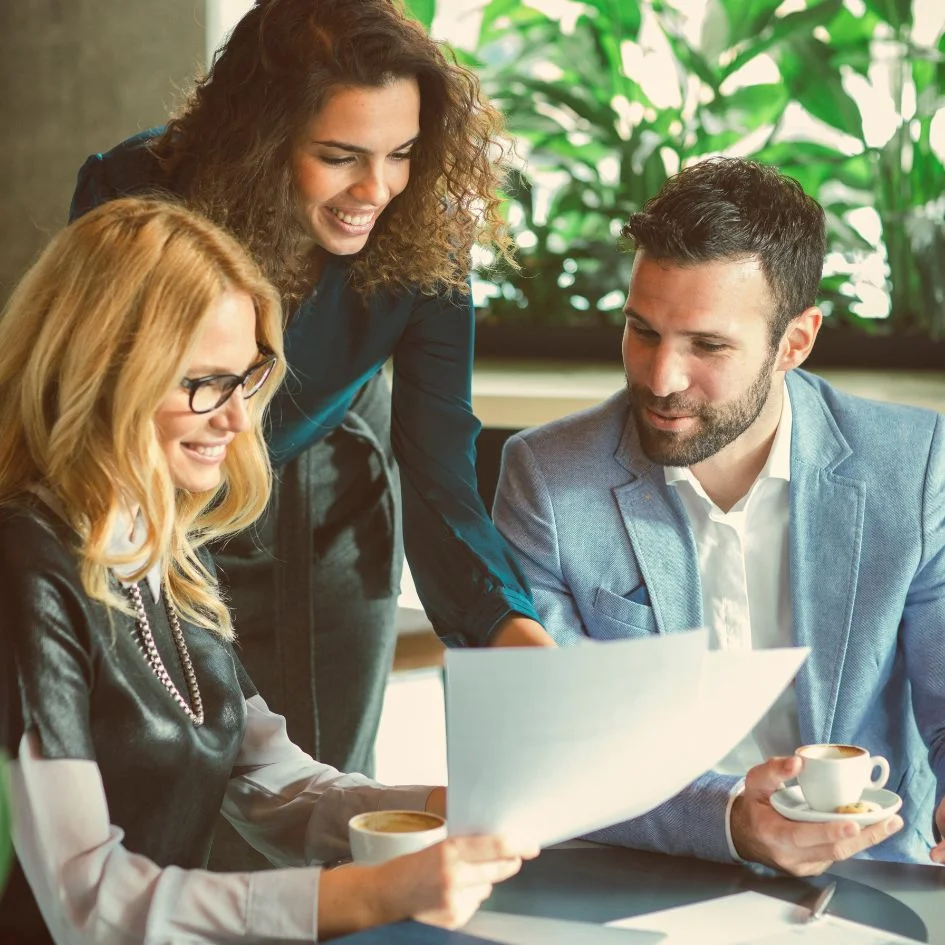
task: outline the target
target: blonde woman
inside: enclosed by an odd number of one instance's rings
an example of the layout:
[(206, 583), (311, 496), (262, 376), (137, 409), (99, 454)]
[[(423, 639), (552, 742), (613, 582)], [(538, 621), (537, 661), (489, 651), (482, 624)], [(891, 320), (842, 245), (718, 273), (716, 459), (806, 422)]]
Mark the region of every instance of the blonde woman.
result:
[[(15, 868), (0, 907), (0, 941), (67, 943), (309, 941), (416, 914), (447, 924), (462, 922), (497, 881), (517, 871), (520, 860), (495, 837), (459, 838), (379, 867), (322, 872), (316, 865), (346, 853), (346, 820), (359, 810), (390, 807), (443, 809), (443, 791), (417, 787), (395, 789), (319, 764), (287, 740), (283, 718), (270, 712), (241, 667), (206, 543), (250, 524), (267, 503), (271, 477), (261, 430), (261, 416), (283, 373), (280, 303), (267, 281), (234, 241), (202, 218), (173, 204), (125, 198), (96, 209), (58, 235), (15, 292), (0, 322), (0, 705), (14, 708), (0, 717), (0, 746), (10, 751)], [(217, 875), (205, 871), (215, 818), (221, 807), (248, 839), (282, 869)]]

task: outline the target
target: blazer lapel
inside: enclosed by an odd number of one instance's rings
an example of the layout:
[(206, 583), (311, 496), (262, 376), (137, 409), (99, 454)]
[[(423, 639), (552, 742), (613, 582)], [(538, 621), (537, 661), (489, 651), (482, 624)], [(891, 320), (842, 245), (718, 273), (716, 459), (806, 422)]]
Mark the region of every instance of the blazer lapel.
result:
[(796, 685), (802, 743), (829, 742), (849, 637), (858, 575), (865, 505), (865, 488), (863, 482), (837, 474), (836, 467), (852, 452), (828, 412), (823, 399), (804, 375), (788, 374), (788, 389), (794, 416), (792, 442), (789, 526), (789, 584), (791, 588), (795, 643), (811, 648), (811, 653), (797, 676)]
[(662, 468), (647, 459), (640, 448), (633, 424), (628, 423), (613, 458), (633, 476), (630, 481), (613, 489), (616, 502), (649, 594), (659, 632), (681, 631), (701, 627), (703, 622), (701, 585), (694, 540), (685, 511), (674, 491), (667, 486)]

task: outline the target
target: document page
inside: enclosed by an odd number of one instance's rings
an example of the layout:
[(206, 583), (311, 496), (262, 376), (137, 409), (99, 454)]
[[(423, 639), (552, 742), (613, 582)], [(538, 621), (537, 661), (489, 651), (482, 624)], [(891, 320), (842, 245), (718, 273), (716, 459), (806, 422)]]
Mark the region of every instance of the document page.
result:
[(661, 945), (755, 945), (915, 945), (914, 940), (828, 915), (813, 922), (806, 922), (809, 912), (807, 908), (754, 892), (746, 892), (612, 922), (608, 926), (625, 929), (660, 930), (665, 936)]
[(709, 651), (707, 631), (696, 631), (554, 649), (537, 648), (448, 650), (445, 657), (450, 832), (502, 832), (547, 846), (647, 812), (675, 794), (717, 762), (750, 731), (795, 674), (809, 651), (803, 648), (756, 651)]
[(665, 941), (662, 934), (639, 929), (611, 928), (595, 923), (485, 911), (479, 910), (462, 930), (480, 938), (506, 945), (656, 945)]

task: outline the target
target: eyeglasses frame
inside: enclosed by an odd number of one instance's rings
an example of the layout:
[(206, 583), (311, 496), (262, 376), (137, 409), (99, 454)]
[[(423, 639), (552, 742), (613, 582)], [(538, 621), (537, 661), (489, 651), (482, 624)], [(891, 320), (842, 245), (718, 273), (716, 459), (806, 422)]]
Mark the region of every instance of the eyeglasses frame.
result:
[[(277, 362), (278, 358), (274, 353), (265, 348), (260, 348), (263, 359), (254, 363), (241, 375), (226, 373), (207, 375), (197, 378), (182, 378), (180, 382), (181, 387), (188, 391), (188, 401), (191, 412), (198, 415), (203, 415), (211, 413), (224, 405), (239, 388), (244, 388), (247, 381), (251, 375), (262, 367), (267, 366), (266, 370), (256, 387), (248, 393), (244, 393), (243, 398), (247, 400), (256, 394), (264, 386)], [(231, 380), (235, 382), (230, 390), (223, 394), (214, 406), (204, 410), (196, 410), (193, 403), (196, 393), (205, 385), (212, 382), (217, 382), (224, 379)]]

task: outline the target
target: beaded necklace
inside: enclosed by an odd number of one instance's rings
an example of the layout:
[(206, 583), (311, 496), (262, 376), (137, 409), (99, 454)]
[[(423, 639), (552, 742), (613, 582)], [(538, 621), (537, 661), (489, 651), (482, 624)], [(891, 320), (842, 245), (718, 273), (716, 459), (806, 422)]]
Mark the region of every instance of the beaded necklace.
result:
[(153, 673), (196, 726), (201, 726), (205, 719), (204, 709), (194, 669), (178, 617), (169, 600), (165, 590), (162, 594), (171, 632), (186, 680), (190, 698), (189, 705), (169, 675), (156, 645), (138, 584), (133, 584), (126, 588), (135, 613), (135, 637), (139, 647)]

